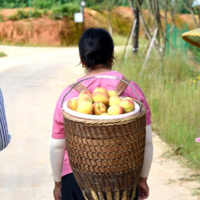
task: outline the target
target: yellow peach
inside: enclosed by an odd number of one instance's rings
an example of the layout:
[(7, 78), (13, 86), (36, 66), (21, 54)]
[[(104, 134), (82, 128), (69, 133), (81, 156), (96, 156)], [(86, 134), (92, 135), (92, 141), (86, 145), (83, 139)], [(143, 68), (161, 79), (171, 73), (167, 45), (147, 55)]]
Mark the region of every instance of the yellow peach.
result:
[(79, 103), (77, 108), (77, 112), (87, 114), (92, 114), (93, 112), (93, 106), (91, 102), (87, 101), (83, 101)]
[(109, 100), (108, 96), (104, 93), (100, 92), (96, 92), (92, 94), (92, 100), (95, 102), (100, 102), (106, 105), (108, 104)]
[(135, 109), (135, 105), (132, 100), (131, 100), (127, 98), (123, 99), (119, 104), (124, 110), (125, 114), (126, 113), (133, 111)]
[(124, 97), (124, 99), (130, 99), (131, 101), (134, 100), (130, 97)]
[(107, 97), (109, 97), (107, 89), (103, 87), (99, 87), (95, 88), (96, 89), (92, 92), (94, 93), (98, 92), (102, 92), (102, 93), (106, 94)]
[(77, 99), (76, 99), (69, 99), (67, 103), (67, 107), (75, 111), (76, 109), (77, 111), (78, 101)]
[(86, 94), (82, 94), (78, 99), (78, 104), (81, 102), (85, 101), (89, 101), (87, 102), (93, 103), (93, 102), (92, 98), (88, 95)]
[(108, 93), (109, 97), (116, 96), (118, 96), (116, 91), (112, 90), (108, 90)]
[(117, 105), (113, 105), (109, 107), (107, 111), (109, 115), (117, 115), (125, 113), (124, 112), (123, 108), (121, 106)]
[(93, 105), (93, 111), (95, 115), (101, 115), (101, 114), (106, 112), (107, 110), (106, 106), (102, 103), (98, 102), (95, 102)]
[(83, 90), (79, 95), (79, 97), (82, 95), (86, 94), (91, 97), (92, 97), (92, 93), (88, 90)]
[(121, 98), (117, 96), (113, 96), (109, 98), (109, 104), (110, 106), (115, 105), (119, 105), (120, 101), (121, 103)]

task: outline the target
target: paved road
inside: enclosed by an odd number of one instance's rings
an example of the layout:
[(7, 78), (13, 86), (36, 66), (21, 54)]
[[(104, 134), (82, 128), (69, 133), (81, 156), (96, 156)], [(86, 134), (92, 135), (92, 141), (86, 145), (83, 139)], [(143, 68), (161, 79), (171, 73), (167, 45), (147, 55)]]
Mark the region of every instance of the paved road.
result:
[(0, 200), (52, 200), (52, 190), (53, 182), (51, 177), (51, 173), (49, 157), (49, 148), (53, 114), (56, 102), (60, 94), (66, 86), (75, 81), (79, 77), (83, 75), (83, 70), (81, 66), (75, 66), (80, 63), (77, 48), (49, 48), (38, 48), (37, 50), (33, 48), (10, 48), (3, 47), (4, 51), (11, 57), (1, 58), (0, 63), (0, 85), (3, 91), (9, 125), (9, 130), (12, 137), (12, 141), (8, 148), (0, 154)]
[[(84, 74), (83, 68), (80, 65), (76, 66), (79, 62), (79, 57), (77, 48), (37, 48), (0, 46), (0, 51), (3, 51), (10, 56), (0, 59), (0, 86), (3, 91), (5, 102), (6, 110), (9, 126), (9, 130), (12, 136), (12, 140), (8, 148), (0, 153), (0, 200), (53, 200), (52, 192), (53, 188), (53, 182), (51, 177), (51, 173), (49, 157), (49, 149), (52, 121), (53, 114), (55, 105), (58, 97), (64, 88), (71, 83)], [(150, 200), (198, 200), (198, 196), (192, 196), (193, 189), (200, 186), (195, 182), (180, 182), (180, 178), (184, 178), (188, 169), (182, 169), (175, 161), (167, 159), (161, 156), (164, 152), (165, 144), (161, 142), (159, 138), (154, 135), (155, 151), (154, 160), (149, 180), (151, 192)]]

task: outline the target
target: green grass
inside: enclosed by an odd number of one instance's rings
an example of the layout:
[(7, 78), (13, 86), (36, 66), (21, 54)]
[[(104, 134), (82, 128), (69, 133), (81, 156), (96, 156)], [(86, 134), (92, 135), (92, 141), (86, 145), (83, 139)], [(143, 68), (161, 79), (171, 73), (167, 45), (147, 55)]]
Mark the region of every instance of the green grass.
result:
[(7, 56), (4, 52), (0, 52), (0, 57), (3, 57)]
[(141, 67), (143, 64), (145, 55), (141, 54), (136, 56), (131, 55), (127, 62), (121, 61), (116, 62), (116, 69), (122, 72), (128, 78), (135, 81), (143, 90), (149, 103), (152, 113), (152, 124), (154, 132), (160, 133), (161, 138), (171, 145), (174, 150), (183, 145), (179, 153), (188, 160), (192, 167), (199, 168), (200, 164), (200, 144), (195, 142), (195, 138), (200, 136), (200, 70), (188, 64), (187, 59), (183, 58), (186, 56), (173, 52), (173, 54), (165, 57), (162, 71), (160, 68), (159, 60), (153, 52), (149, 59), (148, 64), (142, 75), (140, 75)]
[(126, 45), (127, 39), (127, 37), (120, 35), (116, 33), (115, 32), (112, 36), (115, 46), (119, 46)]

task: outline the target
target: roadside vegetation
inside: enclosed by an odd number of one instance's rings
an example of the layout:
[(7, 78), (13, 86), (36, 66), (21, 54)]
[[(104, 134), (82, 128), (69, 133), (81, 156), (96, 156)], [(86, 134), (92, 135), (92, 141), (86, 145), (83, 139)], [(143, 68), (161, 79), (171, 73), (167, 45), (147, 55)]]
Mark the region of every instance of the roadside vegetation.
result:
[(0, 57), (3, 57), (7, 56), (4, 52), (0, 52)]
[[(159, 58), (152, 52), (145, 70), (141, 75), (141, 67), (144, 62), (144, 57), (142, 54), (138, 55), (131, 55), (127, 61), (117, 61), (116, 69), (121, 71), (128, 78), (135, 81), (143, 90), (150, 105), (152, 113), (152, 123), (153, 129), (158, 135), (174, 148), (174, 153), (184, 156), (189, 162), (190, 166), (199, 169), (200, 163), (200, 145), (194, 141), (200, 135), (197, 135), (200, 131), (200, 70), (199, 65), (195, 66), (189, 62), (187, 57), (179, 52), (173, 52), (172, 54), (165, 57), (162, 70), (161, 71)], [(117, 59), (121, 57), (121, 55), (117, 55)]]

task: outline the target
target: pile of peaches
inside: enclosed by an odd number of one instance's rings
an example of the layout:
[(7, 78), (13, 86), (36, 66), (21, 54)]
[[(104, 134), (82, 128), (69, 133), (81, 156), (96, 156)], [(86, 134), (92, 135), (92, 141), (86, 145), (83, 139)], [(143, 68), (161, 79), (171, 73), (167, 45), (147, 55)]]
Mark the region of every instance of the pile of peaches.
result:
[(106, 90), (105, 88), (101, 87), (96, 87), (92, 94), (89, 90), (84, 90), (79, 94), (78, 98), (73, 98), (68, 100), (67, 103), (68, 108), (69, 108), (80, 113), (88, 114), (101, 115), (117, 115), (131, 112), (135, 109), (135, 105), (131, 97), (126, 97), (122, 98), (117, 95), (116, 91), (112, 90)]

